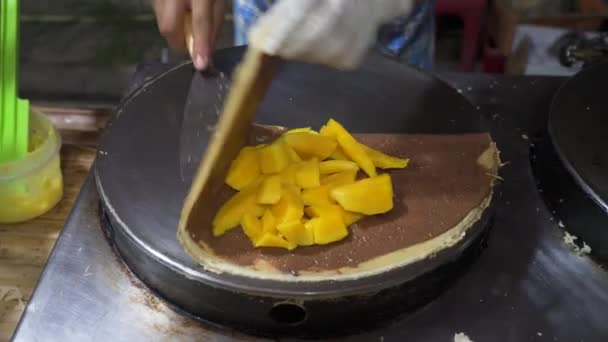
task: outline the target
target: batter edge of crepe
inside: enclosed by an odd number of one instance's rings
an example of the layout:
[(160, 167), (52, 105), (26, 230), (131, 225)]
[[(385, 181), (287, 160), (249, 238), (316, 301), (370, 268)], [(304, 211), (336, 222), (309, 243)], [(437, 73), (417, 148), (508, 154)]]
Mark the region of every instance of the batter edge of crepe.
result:
[[(379, 274), (417, 262), (432, 257), (443, 250), (454, 246), (464, 239), (469, 229), (479, 221), (492, 200), (494, 183), (499, 177), (497, 176), (500, 165), (499, 153), (494, 142), (489, 137), (489, 146), (477, 157), (477, 165), (484, 170), (488, 176), (490, 188), (488, 193), (477, 206), (473, 208), (453, 227), (438, 235), (419, 243), (386, 253), (362, 262), (356, 265), (324, 270), (301, 270), (296, 275), (279, 269), (266, 260), (260, 259), (250, 265), (240, 265), (215, 254), (212, 248), (203, 241), (196, 241), (186, 229), (178, 229), (178, 239), (188, 254), (206, 270), (215, 273), (228, 273), (258, 279), (297, 282), (308, 282), (334, 280), (353, 280)], [(396, 172), (407, 172), (407, 169), (395, 171)]]

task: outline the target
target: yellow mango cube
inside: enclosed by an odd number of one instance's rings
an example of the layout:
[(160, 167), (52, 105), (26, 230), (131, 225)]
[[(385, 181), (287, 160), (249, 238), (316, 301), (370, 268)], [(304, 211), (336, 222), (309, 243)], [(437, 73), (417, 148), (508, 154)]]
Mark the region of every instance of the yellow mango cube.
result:
[(280, 174), (281, 178), (281, 180), (283, 184), (296, 185), (296, 173), (299, 167), (299, 163), (292, 163), (287, 166)]
[(300, 194), (293, 189), (286, 187), (284, 190), (283, 195), (279, 201), (271, 207), (272, 214), (276, 220), (277, 225), (285, 222), (297, 220), (301, 220), (303, 216), (304, 206), (300, 198)]
[(263, 232), (266, 233), (276, 234), (277, 230), (276, 231), (277, 224), (276, 219), (272, 213), (270, 209), (266, 209), (261, 219), (262, 229)]
[(259, 161), (260, 165), (260, 169), (263, 174), (268, 174), (279, 173), (288, 166), (290, 160), (287, 152), (284, 146), (282, 141), (278, 141), (273, 143), (258, 150)]
[(306, 227), (312, 231), (314, 236), (314, 243), (322, 245), (327, 244), (341, 240), (348, 235), (348, 231), (344, 223), (341, 218), (332, 216), (322, 216), (313, 218), (305, 223)]
[(297, 246), (296, 244), (290, 243), (281, 237), (274, 234), (265, 233), (255, 241), (255, 247), (271, 247), (282, 248), (290, 250), (294, 250)]
[[(322, 126), (319, 132), (320, 135), (329, 137), (336, 138), (339, 132), (339, 130), (337, 126), (332, 124), (329, 124), (332, 119), (325, 124), (327, 125)], [(338, 150), (341, 151), (341, 149), (338, 145)]]
[(354, 162), (346, 160), (328, 160), (319, 163), (319, 170), (321, 174), (331, 174), (346, 171), (355, 171), (355, 172), (359, 170), (359, 166)]
[(407, 167), (409, 163), (409, 159), (405, 158), (400, 158), (388, 155), (380, 151), (374, 149), (365, 145), (361, 145), (365, 151), (370, 157), (375, 166), (382, 169), (402, 169)]
[(314, 244), (314, 238), (312, 230), (306, 229), (303, 223), (299, 220), (295, 221), (291, 221), (285, 222), (277, 226), (277, 229), (282, 236), (290, 243), (302, 246), (308, 246)]
[(257, 204), (266, 204), (268, 205), (277, 203), (280, 199), (282, 195), (282, 180), (280, 175), (272, 175), (265, 178), (262, 182), (257, 194)]
[(297, 163), (302, 161), (302, 159), (292, 147), (287, 144), (284, 144), (284, 147), (287, 154), (291, 163)]
[(330, 204), (334, 201), (329, 197), (329, 192), (330, 188), (327, 186), (321, 186), (313, 188), (303, 190), (301, 196), (302, 201), (306, 206), (319, 205)]
[(361, 220), (365, 216), (362, 214), (349, 211), (347, 211), (342, 208), (343, 212), (343, 220), (344, 222), (347, 227)]
[(350, 160), (346, 154), (344, 152), (340, 146), (337, 146), (335, 150), (332, 153), (329, 158), (335, 160)]
[(288, 192), (298, 198), (300, 198), (301, 194), (301, 189), (297, 184), (291, 185), (293, 184), (285, 184), (284, 182), (283, 187), (283, 193)]
[(235, 190), (241, 190), (253, 182), (257, 178), (260, 176), (260, 166), (258, 161), (258, 157), (256, 149), (252, 147), (244, 147), (239, 153), (236, 158), (231, 164), (227, 174), (225, 182)]
[(324, 204), (320, 205), (316, 205), (312, 206), (306, 208), (306, 214), (313, 218), (318, 217), (331, 217), (343, 219), (343, 214), (344, 210), (339, 205), (333, 204)]
[[(341, 124), (331, 118), (324, 127), (325, 133), (327, 135), (333, 135), (337, 140), (339, 145), (350, 160), (355, 161), (368, 176), (373, 177), (377, 175), (375, 167), (371, 159), (367, 154), (362, 146)], [(325, 136), (322, 128), (321, 132), (322, 136)]]
[(298, 155), (304, 159), (315, 158), (322, 160), (326, 159), (330, 156), (337, 146), (337, 142), (334, 138), (307, 132), (301, 132), (297, 133), (285, 134), (282, 138), (286, 143), (298, 153)]
[(357, 181), (355, 183), (341, 186), (335, 188), (330, 191), (330, 196), (336, 201), (346, 210), (367, 215), (372, 215), (385, 213), (393, 208), (393, 191), (391, 179), (387, 173), (382, 175)]
[(244, 233), (246, 234), (253, 243), (263, 234), (262, 225), (261, 221), (252, 213), (245, 213), (242, 218), (240, 223)]
[(260, 184), (254, 184), (249, 186), (242, 191), (235, 194), (222, 206), (214, 218), (212, 223), (214, 236), (221, 236), (227, 231), (240, 225), (240, 223), (245, 213), (251, 213), (255, 216), (258, 217), (262, 215), (264, 211), (263, 206), (257, 204), (257, 191)]
[(321, 184), (323, 185), (338, 186), (343, 185), (350, 184), (354, 183), (356, 179), (357, 173), (356, 171), (345, 171), (325, 176), (321, 178)]
[(305, 208), (305, 213), (310, 217), (317, 217), (326, 216), (341, 217), (345, 225), (349, 226), (355, 223), (364, 217), (364, 215), (357, 213), (351, 212), (344, 210), (341, 206), (334, 204), (326, 204), (322, 205), (316, 205)]
[(322, 178), (321, 182), (321, 186), (302, 190), (301, 196), (303, 203), (308, 206), (319, 205), (334, 204), (335, 202), (330, 196), (330, 192), (333, 188), (344, 185), (354, 183), (356, 178), (356, 171), (343, 171), (345, 172), (336, 173)]
[(307, 161), (300, 163), (297, 170), (295, 175), (296, 179), (296, 185), (304, 189), (316, 187), (320, 186), (320, 179), (319, 164), (318, 159), (314, 158)]

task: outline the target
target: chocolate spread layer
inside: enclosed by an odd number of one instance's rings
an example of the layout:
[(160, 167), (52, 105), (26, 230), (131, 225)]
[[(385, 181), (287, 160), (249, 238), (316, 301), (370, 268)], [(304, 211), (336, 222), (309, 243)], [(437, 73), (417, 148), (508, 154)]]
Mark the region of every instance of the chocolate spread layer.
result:
[[(322, 246), (299, 247), (293, 251), (274, 248), (254, 248), (240, 228), (236, 228), (217, 238), (212, 236), (210, 223), (214, 212), (235, 192), (226, 185), (216, 187), (217, 208), (212, 208), (205, 214), (198, 215), (197, 223), (189, 232), (193, 240), (203, 242), (219, 257), (229, 262), (245, 266), (252, 265), (259, 261), (264, 261), (285, 272), (297, 273), (301, 271), (332, 270), (348, 266), (354, 267), (361, 263), (382, 255), (417, 244), (437, 236), (454, 227), (473, 209), (478, 207), (491, 191), (492, 177), (477, 163), (478, 157), (491, 145), (491, 137), (487, 134), (443, 135), (396, 135), (365, 134), (356, 136), (360, 142), (389, 154), (412, 159), (407, 169), (390, 171), (395, 195), (393, 210), (386, 214), (367, 217), (350, 227), (350, 235), (340, 242)], [(261, 143), (273, 138), (269, 131), (257, 130), (251, 143)]]

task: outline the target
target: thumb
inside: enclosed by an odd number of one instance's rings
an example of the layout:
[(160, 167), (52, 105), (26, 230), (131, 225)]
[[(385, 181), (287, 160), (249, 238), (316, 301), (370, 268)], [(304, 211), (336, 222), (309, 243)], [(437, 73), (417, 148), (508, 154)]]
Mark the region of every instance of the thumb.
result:
[(199, 70), (204, 70), (208, 66), (212, 50), (214, 26), (213, 19), (213, 4), (216, 0), (199, 0), (195, 1), (192, 1), (192, 23), (192, 57), (195, 67)]

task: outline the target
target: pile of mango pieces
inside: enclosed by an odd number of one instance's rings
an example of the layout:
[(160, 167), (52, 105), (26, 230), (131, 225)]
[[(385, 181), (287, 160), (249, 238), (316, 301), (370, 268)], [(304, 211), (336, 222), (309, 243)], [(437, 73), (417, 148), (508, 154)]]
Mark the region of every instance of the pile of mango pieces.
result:
[(393, 189), (390, 174), (378, 174), (377, 169), (404, 169), (410, 160), (390, 156), (360, 143), (337, 121), (331, 119), (317, 132), (307, 127), (289, 130), (270, 144), (244, 147), (230, 166), (225, 182), (238, 192), (221, 207), (213, 221), (213, 236), (221, 236), (229, 230), (240, 226), (255, 247), (276, 247), (292, 250), (299, 246), (324, 245), (344, 239), (348, 234), (348, 227), (366, 216), (385, 213), (393, 209)]

